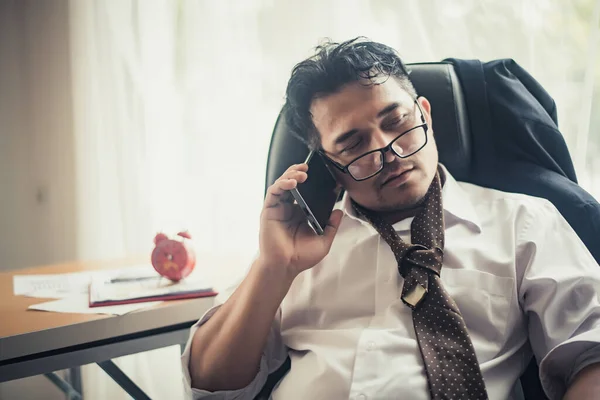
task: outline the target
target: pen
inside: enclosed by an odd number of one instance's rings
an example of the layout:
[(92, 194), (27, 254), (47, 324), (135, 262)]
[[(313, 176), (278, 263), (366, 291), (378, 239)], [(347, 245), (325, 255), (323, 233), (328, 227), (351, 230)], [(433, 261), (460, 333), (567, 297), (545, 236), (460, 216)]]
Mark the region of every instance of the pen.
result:
[(148, 280), (156, 279), (160, 279), (162, 277), (156, 276), (149, 276), (145, 277), (125, 278), (114, 278), (109, 281), (109, 283), (115, 283), (134, 282)]

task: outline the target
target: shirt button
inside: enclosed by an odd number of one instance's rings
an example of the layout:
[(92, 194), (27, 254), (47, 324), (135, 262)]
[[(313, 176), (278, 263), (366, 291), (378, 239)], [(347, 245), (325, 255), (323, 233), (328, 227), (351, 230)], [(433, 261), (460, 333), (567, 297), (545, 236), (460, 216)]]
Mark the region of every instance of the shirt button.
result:
[(369, 351), (374, 350), (376, 346), (375, 342), (371, 341), (369, 342), (368, 342), (367, 346), (367, 350)]
[(361, 394), (357, 396), (357, 400), (366, 400), (367, 398), (367, 396), (363, 394)]

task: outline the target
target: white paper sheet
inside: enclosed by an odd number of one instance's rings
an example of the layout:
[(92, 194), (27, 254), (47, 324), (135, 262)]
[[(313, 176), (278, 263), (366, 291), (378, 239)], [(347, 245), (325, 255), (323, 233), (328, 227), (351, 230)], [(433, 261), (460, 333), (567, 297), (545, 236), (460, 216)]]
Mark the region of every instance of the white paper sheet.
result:
[(91, 272), (81, 272), (83, 273), (40, 275), (17, 275), (13, 276), (13, 289), (14, 295), (24, 295), (32, 297), (49, 298), (62, 298), (77, 293), (86, 293), (92, 274)]
[(54, 298), (58, 299), (68, 297), (75, 294), (84, 294), (88, 293), (88, 287), (93, 277), (106, 274), (113, 276), (123, 277), (142, 276), (156, 276), (157, 273), (150, 264), (100, 271), (89, 271), (73, 273), (40, 275), (13, 275), (13, 289), (14, 295), (22, 295), (30, 297), (43, 298)]
[(60, 299), (29, 306), (28, 309), (33, 310), (67, 313), (103, 314), (118, 315), (123, 315), (133, 311), (153, 306), (162, 302), (151, 302), (128, 304), (112, 306), (95, 307), (91, 308), (88, 305), (88, 294), (78, 294)]

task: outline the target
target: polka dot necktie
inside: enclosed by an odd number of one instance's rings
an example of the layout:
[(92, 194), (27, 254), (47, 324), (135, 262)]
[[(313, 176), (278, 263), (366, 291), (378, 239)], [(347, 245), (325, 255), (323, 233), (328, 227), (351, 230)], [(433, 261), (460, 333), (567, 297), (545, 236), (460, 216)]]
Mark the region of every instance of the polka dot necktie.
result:
[(445, 290), (440, 278), (444, 245), (444, 223), (441, 190), (444, 171), (439, 169), (428, 191), (424, 203), (411, 224), (411, 243), (406, 243), (399, 237), (394, 228), (375, 213), (354, 204), (355, 210), (371, 223), (391, 248), (398, 263), (398, 269), (404, 280), (401, 298), (406, 305), (411, 308), (415, 332), (425, 367), (431, 399), (488, 399), (481, 371), (465, 323), (455, 302)]

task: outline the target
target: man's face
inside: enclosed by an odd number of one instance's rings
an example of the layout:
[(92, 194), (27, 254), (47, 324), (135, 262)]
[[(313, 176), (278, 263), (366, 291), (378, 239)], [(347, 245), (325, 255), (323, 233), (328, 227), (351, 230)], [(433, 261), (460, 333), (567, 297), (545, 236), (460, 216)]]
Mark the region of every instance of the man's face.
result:
[[(366, 152), (384, 147), (406, 130), (422, 123), (420, 111), (411, 97), (399, 84), (395, 79), (391, 78), (380, 84), (368, 84), (368, 82), (355, 82), (345, 85), (338, 92), (313, 100), (311, 107), (313, 122), (321, 137), (322, 148), (330, 158), (344, 166)], [(427, 135), (427, 144), (419, 152), (405, 159), (400, 159), (391, 151), (386, 152), (384, 168), (379, 174), (363, 181), (356, 181), (349, 175), (332, 168), (338, 181), (358, 204), (375, 211), (396, 211), (409, 209), (418, 205), (425, 195), (436, 172), (438, 161), (438, 153), (433, 137), (429, 102), (421, 96), (418, 100), (429, 128)], [(389, 178), (402, 174), (393, 180)]]

